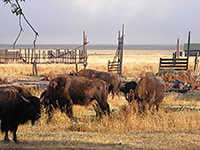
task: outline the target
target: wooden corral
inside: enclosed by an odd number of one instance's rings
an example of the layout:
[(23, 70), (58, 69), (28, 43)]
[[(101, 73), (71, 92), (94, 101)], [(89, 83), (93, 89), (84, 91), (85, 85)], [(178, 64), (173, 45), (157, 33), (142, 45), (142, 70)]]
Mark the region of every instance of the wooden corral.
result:
[[(85, 69), (87, 65), (87, 57), (88, 59), (87, 52), (87, 44), (88, 44), (86, 36), (85, 31), (83, 31), (83, 45), (80, 46), (71, 50), (67, 49), (50, 49), (46, 50), (32, 49), (21, 49), (17, 50), (13, 49), (0, 49), (0, 64), (17, 63), (33, 64), (33, 76), (34, 74), (34, 69), (36, 73), (37, 76), (37, 65), (35, 64), (51, 64), (56, 63), (56, 64), (60, 63), (67, 64), (75, 64), (76, 66), (76, 73), (78, 70), (78, 64), (83, 64)], [(82, 49), (78, 49), (81, 48), (82, 46)]]
[(159, 71), (167, 69), (178, 70), (188, 70), (189, 57), (190, 57), (190, 41), (191, 31), (189, 31), (188, 37), (188, 41), (187, 54), (189, 54), (189, 55), (186, 56), (188, 57), (182, 58), (184, 57), (180, 58), (179, 55), (180, 57), (180, 50), (179, 52), (180, 47), (179, 45), (180, 43), (178, 38), (177, 42), (177, 52), (173, 54), (172, 58), (160, 58), (159, 67)]
[(188, 66), (188, 59), (186, 58), (160, 58), (159, 69), (159, 71), (167, 69), (180, 70), (187, 70)]
[(119, 32), (118, 43), (118, 47), (114, 57), (112, 61), (109, 60), (108, 63), (108, 72), (115, 72), (119, 74), (120, 76), (122, 73), (122, 63), (123, 55), (124, 39), (124, 26), (123, 24), (122, 31), (122, 35), (120, 35), (120, 30)]
[(5, 64), (13, 62), (22, 63), (31, 64), (34, 62), (36, 62), (38, 64), (50, 64), (55, 63), (74, 64), (83, 64), (84, 62), (88, 60), (84, 58), (88, 56), (86, 56), (83, 50), (78, 50), (74, 49), (74, 50), (65, 49), (47, 50), (43, 50), (25, 49), (13, 50), (3, 49), (5, 50), (0, 50), (0, 62), (1, 64)]

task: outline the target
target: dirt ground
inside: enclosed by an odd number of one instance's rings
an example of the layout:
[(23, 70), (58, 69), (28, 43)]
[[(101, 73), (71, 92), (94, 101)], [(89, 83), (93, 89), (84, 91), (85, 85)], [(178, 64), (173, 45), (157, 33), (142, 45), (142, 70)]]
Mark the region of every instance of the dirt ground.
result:
[[(140, 133), (118, 134), (110, 134), (92, 133), (76, 132), (54, 133), (50, 133), (46, 134), (42, 133), (18, 133), (20, 139), (26, 136), (26, 140), (20, 140), (21, 142), (17, 144), (13, 143), (14, 142), (6, 143), (0, 141), (0, 150), (7, 149), (36, 149), (40, 150), (45, 149), (63, 149), (86, 150), (97, 150), (101, 149), (101, 150), (124, 149), (140, 149), (144, 150), (155, 149), (164, 149), (168, 150), (169, 149), (178, 150), (183, 149), (181, 150), (196, 149), (196, 150), (200, 149), (200, 132), (187, 131), (179, 132), (167, 132), (162, 131), (158, 132), (148, 132)], [(34, 141), (33, 139), (34, 136)]]

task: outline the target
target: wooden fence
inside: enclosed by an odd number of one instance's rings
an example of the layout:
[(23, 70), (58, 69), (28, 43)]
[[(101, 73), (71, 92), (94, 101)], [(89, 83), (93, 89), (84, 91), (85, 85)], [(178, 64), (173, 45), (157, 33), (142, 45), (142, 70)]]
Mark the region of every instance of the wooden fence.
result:
[(167, 69), (180, 70), (187, 70), (188, 68), (188, 59), (186, 58), (160, 58), (159, 68), (159, 72), (161, 70)]
[(117, 72), (119, 75), (120, 71), (120, 62), (116, 62), (108, 60), (108, 72)]
[(18, 63), (22, 63), (31, 64), (35, 62), (38, 64), (48, 64), (55, 63), (74, 64), (84, 64), (87, 59), (86, 59), (87, 57), (83, 50), (72, 50), (66, 49), (60, 50), (62, 49), (50, 50), (42, 50), (26, 49), (12, 50), (2, 49), (4, 50), (0, 50), (0, 62), (1, 64), (14, 63), (14, 62)]

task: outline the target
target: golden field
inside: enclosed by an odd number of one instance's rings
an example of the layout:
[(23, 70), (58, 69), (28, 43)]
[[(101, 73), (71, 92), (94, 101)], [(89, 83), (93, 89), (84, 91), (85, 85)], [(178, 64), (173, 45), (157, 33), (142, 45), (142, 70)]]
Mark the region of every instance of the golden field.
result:
[[(164, 57), (171, 58), (174, 51), (175, 50), (124, 50), (123, 63), (123, 75), (126, 76), (128, 75), (133, 76), (139, 75), (144, 72), (151, 72), (156, 73), (158, 72), (159, 62), (160, 57)], [(116, 50), (88, 50), (88, 66), (87, 68), (99, 70), (103, 71), (107, 71), (107, 68), (108, 60), (112, 60), (114, 56)], [(1, 64), (0, 67), (0, 75), (1, 77), (17, 75), (32, 75), (32, 65), (20, 64), (13, 64), (9, 65), (7, 64), (5, 65)], [(47, 75), (50, 71), (54, 71), (58, 74), (64, 74), (72, 72), (70, 71), (75, 71), (75, 65), (55, 64), (54, 65), (48, 64), (41, 64), (39, 65), (38, 66), (38, 72), (39, 76), (46, 74)], [(194, 57), (190, 57), (190, 64), (189, 68), (193, 70), (194, 61)], [(83, 65), (78, 65), (79, 70), (83, 68)]]
[[(163, 108), (161, 108), (159, 112), (153, 115), (149, 113), (143, 116), (135, 114), (131, 106), (127, 102), (122, 94), (112, 99), (110, 95), (108, 98), (108, 102), (112, 111), (110, 117), (104, 116), (100, 119), (94, 115), (96, 114), (93, 107), (97, 107), (94, 103), (87, 107), (81, 106), (75, 106), (73, 107), (75, 119), (71, 120), (63, 113), (58, 110), (55, 110), (52, 120), (47, 124), (47, 115), (43, 112), (39, 121), (33, 126), (29, 123), (24, 125), (20, 125), (17, 134), (20, 144), (10, 143), (5, 143), (0, 140), (0, 149), (178, 149), (200, 149), (200, 121), (199, 123), (200, 113), (198, 110), (194, 111), (190, 110), (179, 110), (166, 112)], [(124, 51), (123, 64), (123, 76), (127, 76), (134, 79), (147, 72), (157, 73), (158, 71), (159, 61), (160, 57), (171, 57), (173, 51), (159, 51), (155, 50), (147, 51), (142, 50), (132, 51)], [(185, 106), (190, 107), (200, 108), (199, 94), (187, 94), (167, 93), (161, 107), (168, 107), (168, 106), (179, 107)], [(115, 50), (106, 51), (96, 50), (88, 50), (88, 68), (104, 71), (107, 71), (107, 62), (112, 59), (115, 53)], [(0, 65), (0, 72), (1, 77), (7, 77), (9, 81), (15, 78), (31, 78), (32, 70), (32, 65), (16, 64), (9, 64), (7, 65)], [(39, 77), (34, 77), (34, 79), (40, 79), (44, 76), (54, 77), (57, 75), (67, 74), (75, 70), (75, 65), (54, 64), (56, 65), (43, 64), (45, 65), (38, 65), (38, 71)], [(42, 90), (31, 89), (33, 94), (39, 97), (42, 91)], [(193, 69), (194, 58), (190, 58), (190, 69)], [(0, 139), (3, 140), (3, 134), (1, 134)], [(79, 65), (79, 71), (83, 66)], [(13, 137), (10, 133), (10, 139)]]

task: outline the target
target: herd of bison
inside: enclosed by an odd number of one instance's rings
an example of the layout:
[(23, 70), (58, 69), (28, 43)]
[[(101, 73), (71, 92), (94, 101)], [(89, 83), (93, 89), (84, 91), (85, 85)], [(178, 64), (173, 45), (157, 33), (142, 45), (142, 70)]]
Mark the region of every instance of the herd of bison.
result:
[(41, 117), (40, 109), (42, 104), (47, 110), (48, 115), (50, 115), (53, 109), (59, 107), (60, 111), (65, 111), (69, 118), (73, 117), (72, 105), (75, 104), (84, 105), (88, 105), (92, 100), (96, 100), (101, 108), (104, 114), (109, 115), (110, 111), (109, 105), (107, 101), (108, 94), (112, 94), (112, 98), (120, 92), (123, 92), (127, 101), (130, 103), (135, 103), (137, 107), (137, 111), (140, 113), (148, 110), (152, 112), (156, 110), (158, 111), (160, 103), (162, 102), (165, 95), (166, 87), (165, 82), (160, 78), (154, 75), (147, 75), (142, 77), (138, 82), (134, 81), (127, 82), (121, 81), (120, 76), (115, 73), (98, 71), (89, 69), (83, 69), (76, 73), (70, 73), (69, 75), (61, 76), (55, 78), (51, 80), (46, 90), (44, 90), (40, 97), (40, 98), (33, 96), (28, 89), (18, 86), (0, 86), (0, 109), (1, 131), (5, 134), (4, 141), (9, 142), (8, 131), (13, 132), (13, 138), (14, 142), (18, 142), (16, 134), (18, 125), (23, 124), (30, 120), (31, 120), (32, 124)]

